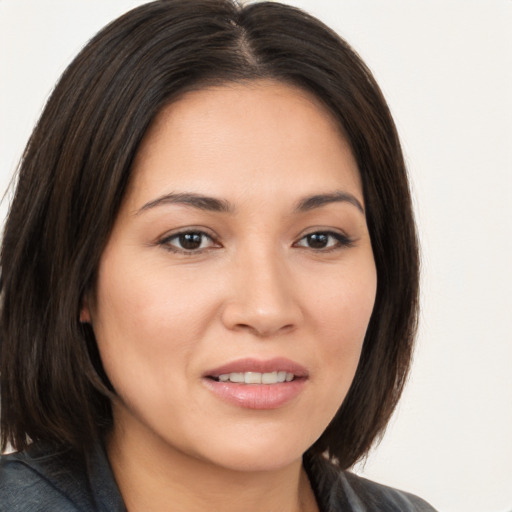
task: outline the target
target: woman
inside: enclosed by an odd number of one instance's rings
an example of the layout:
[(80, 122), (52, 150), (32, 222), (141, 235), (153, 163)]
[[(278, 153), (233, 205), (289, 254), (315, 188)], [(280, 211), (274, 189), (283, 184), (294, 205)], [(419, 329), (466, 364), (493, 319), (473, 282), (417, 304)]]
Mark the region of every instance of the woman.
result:
[(363, 457), (384, 429), (400, 395), (409, 365), (416, 322), (418, 283), (417, 244), (405, 169), (396, 131), (382, 95), (369, 71), (345, 42), (308, 14), (273, 2), (241, 6), (226, 0), (163, 0), (136, 8), (102, 30), (70, 65), (54, 91), (29, 142), (20, 169), (17, 189), (6, 225), (2, 249), (2, 299), (1, 393), (3, 449), (10, 443), (17, 453), (3, 457), (0, 469), (0, 510), (263, 510), (268, 511), (433, 510), (421, 499), (359, 478), (345, 470)]

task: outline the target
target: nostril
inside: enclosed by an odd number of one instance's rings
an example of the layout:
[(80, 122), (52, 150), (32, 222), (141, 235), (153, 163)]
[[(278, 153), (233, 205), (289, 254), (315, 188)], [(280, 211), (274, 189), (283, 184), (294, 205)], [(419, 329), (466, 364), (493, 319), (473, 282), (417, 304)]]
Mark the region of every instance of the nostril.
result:
[(235, 329), (242, 331), (249, 331), (254, 335), (260, 337), (267, 337), (272, 336), (278, 334), (284, 334), (289, 332), (295, 328), (292, 324), (287, 324), (283, 326), (277, 328), (272, 325), (259, 323), (255, 323), (255, 325), (243, 324), (237, 324)]
[(237, 331), (250, 333), (259, 337), (266, 337), (278, 334), (289, 333), (298, 326), (302, 318), (302, 311), (298, 303), (290, 297), (281, 297), (281, 300), (272, 300), (271, 296), (267, 301), (255, 291), (246, 293), (240, 292), (237, 297), (224, 304), (221, 314), (222, 321), (226, 328)]

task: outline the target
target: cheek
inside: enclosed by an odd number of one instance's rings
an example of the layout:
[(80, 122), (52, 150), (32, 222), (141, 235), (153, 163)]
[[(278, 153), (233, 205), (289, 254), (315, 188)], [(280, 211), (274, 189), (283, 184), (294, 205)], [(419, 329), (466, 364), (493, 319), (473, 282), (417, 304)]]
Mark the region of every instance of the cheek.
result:
[(123, 272), (116, 270), (128, 267), (121, 263), (116, 266), (107, 260), (104, 267), (104, 273), (100, 275), (97, 296), (97, 316), (95, 320), (95, 328), (105, 331), (104, 339), (111, 343), (122, 342), (125, 346), (131, 344), (138, 346), (143, 350), (150, 347), (154, 350), (169, 348), (170, 343), (176, 349), (181, 348), (175, 344), (181, 339), (184, 347), (204, 329), (205, 323), (213, 313), (214, 299), (209, 291), (214, 288), (203, 283), (201, 294), (185, 273), (170, 272), (168, 268), (160, 268), (148, 265), (138, 265), (139, 272), (130, 271), (128, 280)]
[[(174, 375), (181, 381), (190, 361), (190, 355), (207, 327), (212, 309), (212, 297), (206, 293), (198, 294), (196, 289), (183, 277), (175, 273), (171, 279), (169, 269), (145, 265), (139, 261), (137, 265), (132, 265), (118, 254), (116, 259), (105, 257), (99, 275), (93, 319), (93, 326), (104, 368), (112, 383), (119, 393), (134, 383), (144, 387), (137, 391), (137, 395), (143, 393), (148, 400), (158, 397), (161, 392), (169, 391), (169, 386), (175, 385), (168, 376)], [(128, 278), (126, 269), (130, 269)]]
[(375, 300), (377, 281), (373, 258), (357, 272), (357, 268), (342, 278), (325, 282), (321, 298), (317, 299), (313, 307), (316, 320), (312, 325), (317, 337), (317, 359), (319, 363), (319, 374), (331, 391), (335, 393), (336, 409), (341, 404), (350, 386), (356, 371), (369, 321), (372, 313)]
[(311, 299), (310, 306), (315, 312), (316, 323), (315, 328), (324, 333), (327, 339), (334, 340), (338, 339), (340, 343), (334, 343), (334, 348), (339, 348), (343, 345), (358, 345), (362, 343), (373, 309), (376, 295), (377, 279), (373, 258), (368, 257), (367, 261), (363, 260), (356, 265), (341, 269), (338, 276), (327, 276), (321, 282), (319, 293)]

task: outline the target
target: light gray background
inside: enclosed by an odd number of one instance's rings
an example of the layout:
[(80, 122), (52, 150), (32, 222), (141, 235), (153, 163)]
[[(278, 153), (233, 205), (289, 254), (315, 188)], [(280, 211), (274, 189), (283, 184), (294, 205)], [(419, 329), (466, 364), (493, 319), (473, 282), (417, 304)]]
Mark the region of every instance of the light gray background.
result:
[[(332, 26), (353, 45), (374, 72), (387, 97), (399, 129), (411, 174), (423, 250), (423, 283), (421, 328), (414, 366), (408, 389), (382, 443), (357, 471), (379, 481), (417, 493), (444, 512), (506, 512), (512, 510), (512, 207), (512, 0), (297, 0), (287, 2), (306, 9)], [(4, 191), (49, 91), (61, 72), (83, 44), (107, 22), (143, 0), (0, 0), (0, 186)], [(5, 216), (7, 198), (0, 213)]]

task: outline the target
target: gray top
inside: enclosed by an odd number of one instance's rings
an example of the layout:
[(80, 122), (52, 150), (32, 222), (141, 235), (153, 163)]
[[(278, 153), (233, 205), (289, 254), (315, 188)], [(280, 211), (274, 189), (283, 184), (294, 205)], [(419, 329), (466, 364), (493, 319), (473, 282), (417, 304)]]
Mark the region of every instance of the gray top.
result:
[[(7, 455), (0, 457), (0, 512), (75, 512), (79, 511), (116, 512), (127, 512), (102, 446), (95, 446), (87, 463), (66, 450), (55, 450), (44, 444), (34, 444), (25, 452)], [(304, 465), (310, 479), (321, 512), (436, 512), (431, 506), (416, 496), (381, 485), (359, 477), (349, 472), (339, 470), (327, 461), (320, 459), (313, 460), (305, 457)]]

